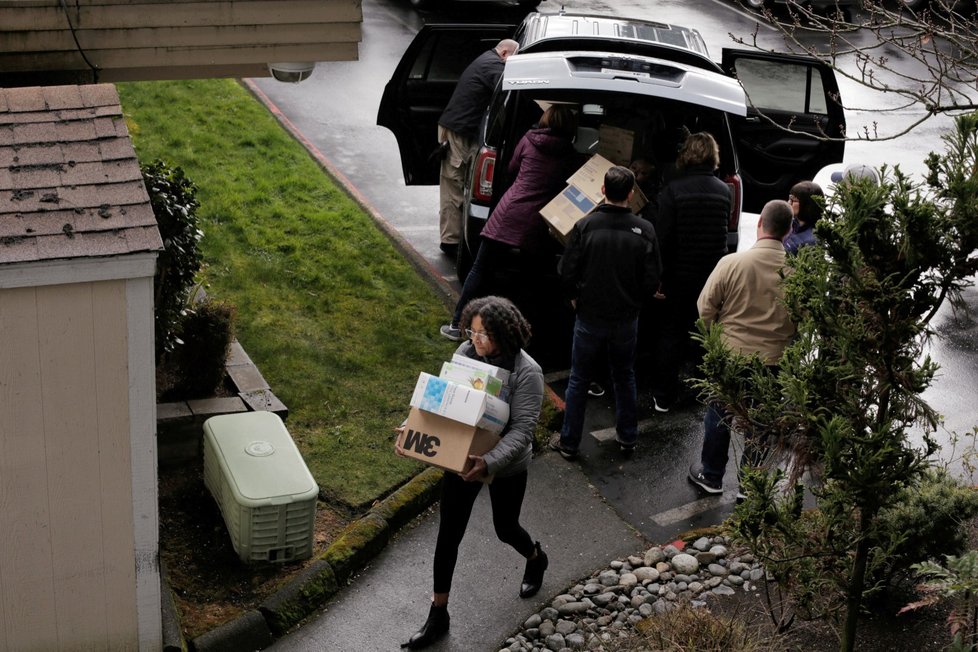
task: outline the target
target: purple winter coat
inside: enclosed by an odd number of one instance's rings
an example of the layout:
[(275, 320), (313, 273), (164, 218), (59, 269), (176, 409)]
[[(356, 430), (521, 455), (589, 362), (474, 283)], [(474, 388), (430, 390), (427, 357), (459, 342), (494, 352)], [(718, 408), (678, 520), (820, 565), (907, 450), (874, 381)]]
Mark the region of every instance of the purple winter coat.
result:
[(546, 223), (538, 212), (565, 187), (567, 178), (576, 170), (578, 157), (570, 139), (553, 134), (548, 128), (535, 128), (527, 132), (519, 142), (508, 167), (509, 174), (515, 178), (493, 211), (482, 231), (481, 236), (529, 251), (539, 249), (548, 238)]

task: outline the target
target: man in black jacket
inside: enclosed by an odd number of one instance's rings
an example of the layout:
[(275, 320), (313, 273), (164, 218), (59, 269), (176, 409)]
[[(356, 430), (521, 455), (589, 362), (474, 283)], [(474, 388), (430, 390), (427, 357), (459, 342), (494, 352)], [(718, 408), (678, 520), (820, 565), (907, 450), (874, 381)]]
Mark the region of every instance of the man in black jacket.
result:
[(448, 147), (441, 164), (440, 177), (440, 238), (442, 251), (449, 256), (454, 256), (461, 238), (462, 228), (462, 210), (467, 169), (475, 153), (477, 133), (482, 117), (503, 71), (505, 60), (518, 50), (519, 44), (515, 40), (506, 39), (499, 42), (495, 48), (480, 55), (464, 70), (446, 107), (439, 119), (438, 142)]
[(714, 174), (720, 163), (718, 144), (708, 131), (688, 135), (679, 153), (677, 163), (680, 175), (668, 183), (659, 196), (657, 213), (654, 223), (663, 253), (662, 280), (655, 307), (657, 331), (653, 380), (654, 407), (657, 412), (667, 412), (680, 397), (680, 369), (685, 358), (691, 357), (691, 332), (698, 316), (696, 305), (697, 298), (715, 265), (727, 252), (727, 231), (732, 201), (730, 187)]
[(606, 201), (574, 226), (559, 267), (562, 285), (576, 310), (570, 377), (565, 396), (565, 414), (561, 434), (551, 437), (550, 446), (566, 459), (575, 459), (581, 441), (589, 382), (594, 378), (599, 364), (607, 362), (610, 368), (616, 403), (617, 439), (625, 455), (632, 453), (637, 440), (637, 394), (634, 368), (640, 308), (645, 300), (652, 296), (658, 284), (661, 266), (655, 231), (649, 222), (632, 214), (628, 205), (634, 186), (634, 175), (627, 167), (613, 166), (605, 175), (602, 190)]

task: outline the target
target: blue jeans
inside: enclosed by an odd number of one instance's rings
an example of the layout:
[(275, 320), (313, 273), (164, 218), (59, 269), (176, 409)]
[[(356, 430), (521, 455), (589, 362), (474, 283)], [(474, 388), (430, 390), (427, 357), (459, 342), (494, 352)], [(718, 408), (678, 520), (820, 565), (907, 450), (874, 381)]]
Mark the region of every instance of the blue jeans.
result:
[(704, 439), (701, 454), (701, 461), (704, 475), (709, 481), (721, 483), (729, 457), (728, 452), (730, 441), (729, 414), (716, 402), (709, 402), (704, 419)]
[[(731, 416), (719, 403), (709, 402), (704, 419), (704, 438), (701, 454), (701, 461), (704, 476), (711, 481), (721, 483), (729, 457), (728, 452), (730, 441), (730, 424)], [(764, 437), (756, 433), (744, 432), (744, 448), (738, 468), (759, 466), (763, 459), (765, 451), (763, 443)]]
[(560, 439), (562, 448), (569, 451), (577, 451), (581, 441), (589, 384), (596, 377), (599, 363), (606, 361), (609, 366), (616, 405), (616, 429), (619, 442), (628, 445), (635, 445), (638, 436), (637, 415), (637, 392), (634, 368), (638, 326), (638, 318), (611, 325), (604, 325), (586, 322), (579, 315), (575, 321), (570, 376), (565, 396), (565, 413)]

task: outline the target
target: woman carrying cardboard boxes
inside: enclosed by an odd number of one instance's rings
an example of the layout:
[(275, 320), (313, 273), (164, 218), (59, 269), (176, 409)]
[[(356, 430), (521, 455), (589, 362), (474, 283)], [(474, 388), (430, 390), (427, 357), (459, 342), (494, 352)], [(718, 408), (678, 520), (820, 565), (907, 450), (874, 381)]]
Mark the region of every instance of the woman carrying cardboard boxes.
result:
[(423, 626), (401, 647), (421, 649), (441, 638), (449, 629), (448, 599), (460, 545), (476, 498), (488, 477), (493, 476), (489, 487), (493, 523), (497, 537), (512, 547), (527, 560), (519, 595), (527, 599), (539, 591), (548, 562), (547, 556), (521, 525), (519, 519), (527, 483), (527, 470), (532, 454), (533, 436), (542, 404), (544, 384), (541, 368), (524, 350), (530, 338), (530, 326), (516, 307), (507, 299), (491, 296), (473, 300), (465, 305), (458, 327), (470, 338), (459, 346), (456, 353), (510, 371), (507, 383), (510, 403), (510, 418), (496, 446), (482, 456), (471, 455), (472, 467), (464, 474), (446, 473), (443, 480), (439, 527), (433, 563), (433, 595), (429, 615)]

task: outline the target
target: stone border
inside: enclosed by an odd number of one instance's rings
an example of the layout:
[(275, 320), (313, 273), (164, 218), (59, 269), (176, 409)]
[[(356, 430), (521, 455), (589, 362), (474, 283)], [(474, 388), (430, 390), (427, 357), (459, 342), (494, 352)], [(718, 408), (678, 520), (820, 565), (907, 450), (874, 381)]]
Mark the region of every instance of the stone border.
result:
[(203, 399), (157, 404), (157, 433), (158, 463), (163, 465), (174, 464), (197, 458), (201, 455), (202, 429), (203, 423), (212, 416), (252, 411), (272, 411), (285, 421), (288, 415), (288, 409), (274, 394), (266, 381), (236, 338), (231, 344), (229, 354), (225, 364), (227, 375), (234, 387), (235, 396)]

